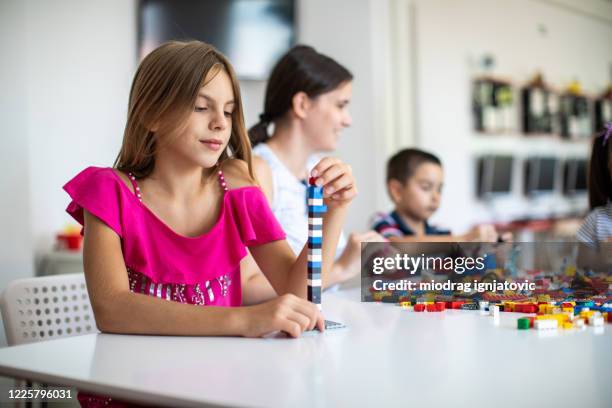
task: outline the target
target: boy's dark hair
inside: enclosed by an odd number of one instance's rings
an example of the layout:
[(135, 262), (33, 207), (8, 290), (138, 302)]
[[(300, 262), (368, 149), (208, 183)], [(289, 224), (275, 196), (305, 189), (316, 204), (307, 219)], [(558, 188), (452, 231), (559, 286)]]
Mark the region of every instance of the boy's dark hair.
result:
[(387, 183), (391, 180), (396, 180), (404, 184), (414, 173), (419, 166), (424, 163), (433, 163), (442, 166), (440, 159), (436, 156), (430, 153), (418, 149), (408, 148), (400, 151), (390, 158), (387, 164)]
[(268, 125), (281, 117), (292, 108), (292, 100), (294, 95), (300, 92), (306, 93), (308, 97), (313, 98), (334, 90), (344, 83), (353, 80), (353, 74), (333, 59), (318, 52), (312, 47), (304, 45), (296, 45), (287, 52), (277, 63), (273, 69), (267, 84), (264, 105), (264, 111), (259, 118), (259, 122), (249, 129), (249, 135), (253, 146), (266, 141), (269, 136), (267, 132)]
[(605, 138), (607, 132), (603, 132), (594, 138), (593, 143), (588, 176), (588, 184), (589, 202), (591, 210), (597, 207), (606, 206), (608, 201), (612, 201), (612, 182), (611, 178), (612, 166), (612, 137)]

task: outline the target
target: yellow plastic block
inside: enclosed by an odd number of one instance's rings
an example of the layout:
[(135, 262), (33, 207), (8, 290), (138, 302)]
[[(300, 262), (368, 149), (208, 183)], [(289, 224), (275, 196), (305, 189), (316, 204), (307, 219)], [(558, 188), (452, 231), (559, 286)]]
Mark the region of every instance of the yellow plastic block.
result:
[(411, 302), (407, 301), (403, 302), (401, 302), (400, 305), (402, 308), (407, 308), (411, 306)]
[(551, 298), (550, 299), (550, 295), (542, 294), (537, 296), (537, 302), (550, 302)]
[(373, 293), (372, 294), (372, 299), (376, 301), (380, 301), (385, 295), (381, 292), (375, 292)]
[(570, 322), (565, 322), (562, 327), (565, 329), (571, 329), (573, 328), (573, 324)]

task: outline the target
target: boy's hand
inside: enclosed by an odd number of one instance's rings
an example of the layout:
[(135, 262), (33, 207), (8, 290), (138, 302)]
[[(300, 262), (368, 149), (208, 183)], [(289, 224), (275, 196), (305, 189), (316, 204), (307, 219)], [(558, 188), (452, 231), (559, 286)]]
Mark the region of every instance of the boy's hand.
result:
[(482, 225), (478, 225), (474, 227), (466, 234), (464, 236), (465, 241), (478, 242), (497, 242), (498, 236), (497, 232), (493, 226), (488, 224), (484, 224)]
[(343, 282), (359, 275), (361, 268), (361, 242), (389, 242), (375, 231), (366, 231), (368, 232), (356, 233), (351, 233), (348, 238), (346, 246), (340, 257), (336, 262), (332, 270), (332, 274), (329, 285)]
[(329, 207), (336, 207), (348, 205), (357, 194), (356, 183), (352, 173), (351, 167), (336, 158), (326, 157), (321, 160), (311, 171), (311, 176), (316, 179), (315, 183), (317, 186), (324, 187), (324, 198), (325, 204)]

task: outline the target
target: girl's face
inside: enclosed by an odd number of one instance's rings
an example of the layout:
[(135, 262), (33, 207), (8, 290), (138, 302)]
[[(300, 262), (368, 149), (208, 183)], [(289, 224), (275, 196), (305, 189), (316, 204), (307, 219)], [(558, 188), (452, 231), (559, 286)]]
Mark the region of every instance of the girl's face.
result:
[(332, 151), (336, 149), (340, 134), (343, 129), (351, 125), (352, 119), (347, 108), (352, 95), (352, 83), (349, 81), (342, 84), (334, 90), (321, 95), (313, 99), (308, 111), (308, 115), (304, 118), (304, 126), (308, 140), (313, 150), (318, 151)]
[(436, 163), (426, 162), (419, 165), (412, 176), (402, 185), (398, 180), (391, 180), (390, 191), (397, 208), (402, 213), (413, 218), (423, 221), (429, 219), (438, 208), (440, 204), (441, 193), (444, 179), (442, 168)]
[(193, 110), (190, 114), (185, 125), (166, 148), (178, 157), (178, 160), (186, 160), (205, 168), (210, 168), (214, 166), (229, 143), (232, 129), (232, 113), (235, 106), (233, 89), (229, 75), (223, 69), (209, 72), (205, 80), (205, 84), (200, 90), (195, 102)]

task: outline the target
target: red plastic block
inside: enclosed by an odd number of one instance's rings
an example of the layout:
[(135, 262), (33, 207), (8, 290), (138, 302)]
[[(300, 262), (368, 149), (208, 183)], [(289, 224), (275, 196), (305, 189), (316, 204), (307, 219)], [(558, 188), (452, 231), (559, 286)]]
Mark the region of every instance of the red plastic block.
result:
[(446, 307), (445, 306), (445, 302), (436, 302), (435, 304), (437, 311), (444, 311)]
[(434, 312), (438, 311), (435, 304), (427, 304), (426, 307), (427, 312)]
[(514, 310), (515, 312), (526, 313), (536, 313), (537, 311), (537, 306), (534, 304), (529, 303), (531, 304), (519, 304), (515, 305)]
[(418, 304), (414, 305), (414, 311), (417, 312), (423, 312), (425, 309), (425, 305), (423, 304)]
[(453, 301), (451, 304), (451, 308), (454, 309), (460, 309), (462, 304), (466, 303), (462, 301)]
[(311, 186), (315, 186), (316, 184), (316, 179), (318, 178), (314, 177), (310, 177), (309, 180), (309, 185)]

